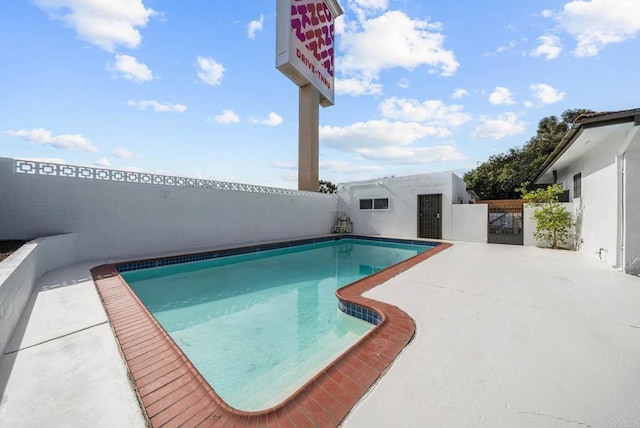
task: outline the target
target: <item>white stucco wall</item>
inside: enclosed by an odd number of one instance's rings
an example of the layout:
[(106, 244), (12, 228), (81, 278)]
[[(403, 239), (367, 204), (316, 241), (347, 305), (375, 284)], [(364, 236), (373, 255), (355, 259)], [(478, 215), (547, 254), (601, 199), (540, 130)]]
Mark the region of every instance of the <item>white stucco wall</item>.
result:
[[(570, 189), (570, 196), (573, 200), (576, 223), (576, 245), (578, 250), (596, 257), (602, 257), (603, 262), (615, 267), (618, 262), (616, 255), (618, 236), (618, 194), (616, 157), (619, 145), (614, 141), (601, 144), (593, 150), (588, 152), (578, 160), (562, 170), (558, 170), (558, 182), (563, 184), (565, 189)], [(582, 198), (573, 199), (573, 176), (578, 173), (582, 173)]]
[(488, 239), (488, 204), (456, 204), (452, 206), (451, 227), (451, 233), (449, 239), (458, 241), (486, 243)]
[[(451, 172), (443, 172), (401, 177), (395, 177), (356, 182), (343, 183), (338, 186), (338, 211), (347, 213), (353, 224), (353, 233), (372, 235), (382, 235), (413, 238), (418, 237), (417, 203), (418, 195), (429, 194), (442, 194), (442, 239), (452, 239), (451, 209), (454, 193), (454, 181), (463, 181)], [(365, 198), (389, 198), (389, 210), (359, 210), (359, 200)]]
[(63, 233), (76, 232), (77, 236), (78, 259), (121, 258), (171, 253), (263, 241), (288, 239), (330, 233), (336, 218), (337, 199), (335, 195), (321, 196), (274, 194), (255, 191), (223, 190), (137, 183), (20, 173), (14, 172), (14, 160), (0, 157), (0, 239), (29, 239)]
[(453, 193), (452, 198), (452, 202), (454, 205), (461, 204), (469, 204), (471, 199), (470, 195), (466, 190), (466, 183), (458, 175), (451, 173), (452, 183), (452, 191)]

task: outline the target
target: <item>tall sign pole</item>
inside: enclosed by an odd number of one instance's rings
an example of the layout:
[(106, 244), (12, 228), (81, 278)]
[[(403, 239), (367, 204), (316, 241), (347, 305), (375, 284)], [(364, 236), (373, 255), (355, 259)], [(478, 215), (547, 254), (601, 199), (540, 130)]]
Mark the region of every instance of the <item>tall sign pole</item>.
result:
[(327, 107), (334, 104), (334, 89), (335, 19), (344, 13), (337, 0), (277, 0), (276, 67), (299, 87), (299, 143), (298, 190), (318, 191), (319, 145), (319, 106)]

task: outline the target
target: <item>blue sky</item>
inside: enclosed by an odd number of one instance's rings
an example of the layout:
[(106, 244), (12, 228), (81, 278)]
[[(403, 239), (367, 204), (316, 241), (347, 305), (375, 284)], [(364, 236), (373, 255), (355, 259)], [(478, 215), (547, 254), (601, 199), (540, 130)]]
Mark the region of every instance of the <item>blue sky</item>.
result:
[[(297, 187), (298, 88), (275, 68), (276, 0), (255, 0), (244, 2), (146, 0), (4, 0), (0, 23), (0, 156), (30, 159), (293, 188)], [(575, 107), (604, 111), (640, 108), (640, 0), (435, 1), (342, 0), (344, 15), (336, 21), (336, 105), (320, 109), (320, 178), (337, 182), (450, 170), (462, 173), (495, 154), (525, 143), (534, 134), (539, 120)]]

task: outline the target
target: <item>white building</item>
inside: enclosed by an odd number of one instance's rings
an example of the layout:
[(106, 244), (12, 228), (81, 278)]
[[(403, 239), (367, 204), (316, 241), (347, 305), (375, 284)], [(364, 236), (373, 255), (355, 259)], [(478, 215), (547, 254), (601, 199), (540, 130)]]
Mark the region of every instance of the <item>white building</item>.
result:
[(569, 201), (573, 202), (576, 225), (577, 250), (597, 256), (612, 266), (632, 274), (640, 274), (640, 131), (640, 109), (581, 116), (545, 162), (535, 180), (539, 184), (561, 183), (569, 192)]
[[(371, 180), (338, 184), (338, 211), (346, 213), (351, 219), (354, 233), (372, 235), (381, 235), (414, 238), (448, 239), (486, 242), (486, 207), (475, 206), (471, 209), (457, 210), (455, 206), (468, 208), (472, 198), (466, 190), (465, 184), (461, 178), (451, 172), (442, 172), (399, 177), (388, 177)], [(476, 217), (476, 221), (471, 220), (467, 226), (456, 226), (464, 223), (466, 219)], [(467, 215), (474, 209), (483, 212), (478, 216)]]

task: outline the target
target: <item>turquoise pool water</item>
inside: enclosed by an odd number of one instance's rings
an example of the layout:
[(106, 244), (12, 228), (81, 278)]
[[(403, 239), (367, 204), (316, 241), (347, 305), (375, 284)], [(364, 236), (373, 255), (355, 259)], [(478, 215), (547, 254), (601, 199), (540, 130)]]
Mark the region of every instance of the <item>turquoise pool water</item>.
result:
[(121, 274), (141, 300), (219, 395), (230, 405), (242, 410), (262, 410), (278, 404), (373, 328), (372, 324), (345, 314), (339, 310), (335, 291), (345, 285), (432, 248), (428, 246), (352, 239), (342, 239), (179, 264), (129, 271)]

